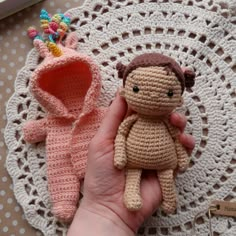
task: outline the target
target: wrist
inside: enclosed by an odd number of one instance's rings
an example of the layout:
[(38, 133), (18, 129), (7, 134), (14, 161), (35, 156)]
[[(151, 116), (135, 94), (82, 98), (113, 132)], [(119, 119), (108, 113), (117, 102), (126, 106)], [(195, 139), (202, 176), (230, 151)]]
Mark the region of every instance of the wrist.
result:
[(81, 204), (75, 216), (70, 228), (67, 236), (74, 236), (81, 235), (92, 236), (95, 234), (97, 235), (110, 236), (112, 232), (112, 236), (135, 236), (134, 232), (120, 219), (118, 215), (117, 215), (109, 209), (104, 206), (100, 205), (95, 205), (91, 206), (83, 202), (82, 200)]

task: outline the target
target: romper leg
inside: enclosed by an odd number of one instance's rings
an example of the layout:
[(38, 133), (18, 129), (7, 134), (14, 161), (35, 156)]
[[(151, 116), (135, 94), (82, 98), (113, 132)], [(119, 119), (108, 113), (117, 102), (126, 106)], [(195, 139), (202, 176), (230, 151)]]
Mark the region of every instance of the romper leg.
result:
[(56, 156), (52, 155), (47, 155), (47, 169), (48, 187), (50, 195), (52, 206), (52, 211), (54, 215), (58, 218), (63, 221), (69, 222), (72, 220), (77, 209), (77, 205), (79, 198), (80, 183), (78, 177), (77, 177), (70, 160), (70, 155), (66, 154), (62, 152)]

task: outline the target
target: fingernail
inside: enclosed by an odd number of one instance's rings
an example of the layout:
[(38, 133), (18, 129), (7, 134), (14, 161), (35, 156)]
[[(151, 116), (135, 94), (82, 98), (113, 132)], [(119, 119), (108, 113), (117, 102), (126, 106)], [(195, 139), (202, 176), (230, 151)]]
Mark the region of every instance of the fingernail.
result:
[(176, 118), (180, 119), (181, 120), (185, 120), (186, 119), (185, 115), (184, 115), (180, 113), (176, 113)]
[(115, 98), (119, 93), (119, 89), (118, 89), (115, 94)]
[(118, 87), (116, 92), (116, 96), (118, 93), (119, 95), (122, 90), (122, 88), (120, 87)]
[(120, 88), (119, 95), (124, 98), (125, 98), (125, 92), (124, 88)]
[(182, 140), (186, 143), (187, 147), (187, 148), (192, 149), (194, 148), (195, 144), (195, 139), (192, 135), (188, 134), (182, 134), (181, 137), (182, 135)]
[(181, 118), (179, 113), (175, 112), (173, 113), (172, 113), (170, 117), (173, 119), (173, 118), (179, 120)]

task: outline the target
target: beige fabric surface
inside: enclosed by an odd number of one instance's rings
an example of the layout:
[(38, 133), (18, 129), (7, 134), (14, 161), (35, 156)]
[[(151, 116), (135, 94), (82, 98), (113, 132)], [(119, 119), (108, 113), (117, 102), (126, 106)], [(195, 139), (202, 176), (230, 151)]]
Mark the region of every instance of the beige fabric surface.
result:
[(0, 127), (1, 131), (0, 136), (0, 236), (37, 236), (42, 235), (41, 233), (30, 226), (25, 219), (21, 208), (16, 201), (12, 189), (12, 182), (5, 168), (5, 162), (7, 153), (7, 149), (4, 143), (3, 132), (4, 134), (4, 128), (6, 124), (5, 107), (6, 103), (14, 91), (14, 83), (18, 70), (24, 65), (27, 53), (32, 49), (32, 42), (27, 36), (27, 29), (30, 25), (34, 25), (39, 29), (39, 14), (41, 9), (44, 8), (50, 12), (50, 13), (63, 12), (71, 8), (80, 6), (83, 1), (81, 0), (61, 1), (52, 0), (48, 1), (45, 1), (26, 9), (0, 21), (0, 105)]

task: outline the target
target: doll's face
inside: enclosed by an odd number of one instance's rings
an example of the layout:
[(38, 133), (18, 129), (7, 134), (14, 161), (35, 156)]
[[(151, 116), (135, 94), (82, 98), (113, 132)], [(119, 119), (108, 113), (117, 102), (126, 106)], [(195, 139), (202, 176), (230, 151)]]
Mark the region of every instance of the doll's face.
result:
[(166, 115), (170, 113), (178, 106), (182, 106), (181, 85), (176, 75), (172, 72), (167, 70), (164, 67), (152, 66), (150, 67), (140, 67), (132, 71), (128, 76), (126, 80), (124, 91), (124, 95), (127, 102), (130, 107), (135, 111), (140, 114), (153, 116), (159, 116)]

